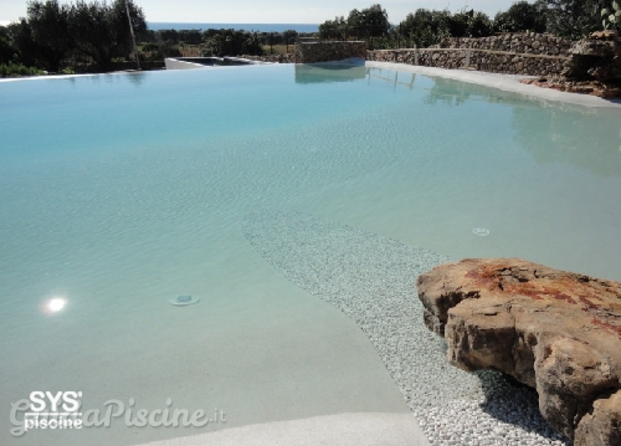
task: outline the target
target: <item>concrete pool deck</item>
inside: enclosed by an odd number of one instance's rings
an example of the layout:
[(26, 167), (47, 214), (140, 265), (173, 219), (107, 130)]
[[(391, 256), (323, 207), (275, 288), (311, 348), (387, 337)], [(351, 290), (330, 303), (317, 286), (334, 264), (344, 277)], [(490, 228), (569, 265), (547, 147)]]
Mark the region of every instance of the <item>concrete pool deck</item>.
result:
[(347, 413), (337, 415), (321, 416), (297, 420), (251, 425), (198, 435), (148, 443), (143, 446), (205, 446), (209, 445), (226, 446), (260, 446), (264, 445), (277, 446), (331, 445), (348, 446), (425, 446), (429, 445), (415, 417), (409, 414), (367, 413)]
[(520, 83), (520, 79), (532, 77), (528, 76), (515, 75), (463, 70), (453, 70), (388, 62), (365, 61), (365, 67), (381, 68), (419, 74), (432, 77), (440, 77), (494, 88), (546, 100), (590, 107), (614, 108), (621, 109), (621, 99), (609, 100), (590, 95), (571, 93)]

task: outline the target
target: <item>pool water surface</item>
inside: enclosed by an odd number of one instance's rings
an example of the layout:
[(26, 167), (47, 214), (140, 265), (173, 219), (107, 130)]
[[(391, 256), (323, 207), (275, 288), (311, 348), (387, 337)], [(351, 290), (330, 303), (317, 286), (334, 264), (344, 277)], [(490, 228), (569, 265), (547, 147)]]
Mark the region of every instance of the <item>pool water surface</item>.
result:
[[(121, 418), (108, 427), (76, 430), (33, 430), (18, 438), (10, 434), (11, 424), (7, 415), (0, 418), (0, 444), (49, 445), (126, 445), (259, 423), (355, 412), (407, 414), (408, 408), (367, 337), (350, 318), (287, 279), (250, 244), (244, 222), (256, 212), (292, 212), (381, 235), (449, 257), (520, 257), (554, 267), (621, 281), (621, 112), (545, 101), (447, 79), (374, 67), (282, 65), (109, 75), (0, 83), (0, 393), (4, 414), (33, 391), (82, 391), (82, 407), (105, 409), (106, 400), (151, 410), (169, 407), (213, 412), (212, 422), (201, 428), (127, 428)], [(54, 297), (67, 303), (56, 313), (47, 306)]]

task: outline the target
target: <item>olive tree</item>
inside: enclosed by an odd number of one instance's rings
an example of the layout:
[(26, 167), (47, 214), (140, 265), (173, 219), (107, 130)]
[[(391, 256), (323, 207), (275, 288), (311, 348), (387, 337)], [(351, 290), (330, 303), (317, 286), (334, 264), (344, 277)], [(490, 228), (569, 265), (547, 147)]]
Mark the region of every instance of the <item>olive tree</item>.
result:
[(445, 37), (450, 35), (448, 24), (450, 17), (450, 13), (446, 10), (442, 11), (419, 8), (413, 13), (408, 14), (405, 20), (398, 25), (398, 32), (406, 41), (410, 45), (414, 45), (418, 47), (427, 47), (438, 42)]
[(60, 5), (57, 0), (47, 0), (44, 2), (35, 0), (28, 3), (27, 10), (27, 17), (26, 21), (33, 41), (36, 47), (37, 55), (42, 61), (48, 71), (54, 72), (58, 72), (60, 67), (61, 62), (65, 57), (74, 47), (74, 41), (69, 33), (70, 9), (68, 5)]
[(542, 33), (546, 31), (547, 13), (547, 5), (543, 0), (539, 0), (532, 4), (525, 0), (521, 0), (511, 5), (507, 11), (496, 14), (494, 21), (494, 28), (498, 31), (505, 32), (532, 31)]
[(361, 11), (355, 9), (350, 12), (347, 21), (348, 29), (358, 38), (362, 37), (366, 38), (375, 37), (382, 37), (387, 35), (391, 27), (386, 10), (382, 8), (380, 4), (375, 4), (370, 7)]
[(552, 33), (570, 39), (579, 39), (584, 37), (594, 31), (602, 29), (601, 14), (602, 10), (611, 6), (611, 0), (545, 0), (548, 7), (547, 22), (547, 30)]
[(320, 39), (325, 40), (346, 40), (348, 36), (348, 26), (343, 16), (335, 17), (335, 20), (327, 20), (319, 26), (319, 35)]
[(288, 54), (289, 50), (289, 45), (294, 42), (298, 35), (297, 31), (293, 30), (285, 30), (282, 34), (283, 40), (286, 46), (286, 51)]
[(145, 17), (141, 9), (134, 4), (132, 0), (115, 0), (112, 4), (95, 2), (89, 3), (80, 0), (71, 6), (69, 31), (79, 52), (90, 57), (97, 65), (101, 71), (109, 71), (114, 58), (127, 58), (132, 50), (132, 39), (126, 11), (125, 1), (129, 10), (132, 25), (136, 33), (145, 33), (147, 29)]

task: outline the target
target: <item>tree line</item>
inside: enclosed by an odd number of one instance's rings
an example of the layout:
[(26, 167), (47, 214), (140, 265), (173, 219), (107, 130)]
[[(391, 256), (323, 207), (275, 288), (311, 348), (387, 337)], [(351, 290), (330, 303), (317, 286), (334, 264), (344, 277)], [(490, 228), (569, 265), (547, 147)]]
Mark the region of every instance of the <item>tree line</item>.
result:
[(185, 30), (166, 29), (157, 31), (149, 30), (144, 38), (146, 42), (151, 43), (144, 49), (159, 49), (164, 57), (172, 57), (179, 56), (178, 45), (198, 45), (202, 55), (219, 57), (240, 55), (244, 54), (261, 56), (265, 54), (265, 48), (280, 45), (288, 46), (293, 45), (298, 36), (305, 36), (305, 33), (300, 34), (294, 30), (288, 30), (281, 32), (259, 32), (229, 29)]
[(134, 4), (133, 0), (115, 0), (111, 3), (87, 2), (79, 0), (71, 4), (59, 4), (58, 0), (34, 1), (28, 2), (27, 17), (0, 29), (0, 65), (22, 67), (57, 73), (71, 65), (86, 64), (94, 65), (96, 71), (108, 71), (116, 59), (127, 59), (133, 51), (130, 25), (130, 19), (134, 32), (139, 35), (147, 32), (146, 20), (142, 9)]
[[(27, 3), (27, 16), (5, 27), (0, 26), (0, 77), (44, 73), (105, 72), (114, 69), (116, 62), (132, 60), (137, 57), (141, 61), (162, 61), (166, 57), (181, 57), (180, 49), (190, 45), (198, 45), (201, 54), (206, 56), (263, 55), (267, 47), (271, 49), (277, 45), (290, 46), (299, 35), (296, 31), (290, 30), (280, 33), (252, 32), (230, 29), (188, 30), (164, 30), (154, 31), (147, 28), (144, 12), (131, 0), (115, 0), (111, 3), (95, 0), (90, 3), (80, 0), (70, 4), (61, 4), (56, 0), (34, 0)], [(138, 46), (134, 49), (129, 23), (130, 19)]]
[[(166, 57), (180, 56), (180, 46), (196, 45), (204, 56), (263, 55), (268, 47), (271, 53), (274, 46), (281, 45), (288, 49), (300, 35), (294, 30), (277, 33), (243, 31), (231, 29), (187, 30), (148, 30), (144, 13), (132, 0), (113, 0), (111, 4), (106, 2), (78, 0), (74, 3), (61, 5), (57, 0), (32, 0), (27, 5), (27, 16), (5, 27), (0, 26), (0, 76), (36, 74), (45, 71), (52, 73), (94, 71), (104, 72), (112, 70), (116, 61), (131, 60), (137, 56), (140, 60), (161, 61)], [(363, 10), (353, 9), (348, 15), (325, 21), (319, 27), (319, 39), (366, 39), (370, 48), (426, 47), (440, 42), (447, 37), (484, 37), (495, 33), (524, 31), (547, 32), (574, 40), (602, 28), (621, 29), (621, 11), (615, 0), (537, 0), (533, 3), (522, 0), (515, 3), (505, 11), (498, 12), (493, 19), (479, 11), (464, 9), (455, 13), (445, 10), (416, 9), (397, 25), (390, 24), (387, 12), (377, 3)], [(139, 44), (137, 50), (132, 43), (130, 22)]]
[(337, 40), (360, 39), (367, 40), (370, 48), (393, 48), (407, 46), (426, 47), (438, 43), (447, 37), (485, 37), (497, 33), (531, 31), (542, 33), (546, 32), (572, 40), (578, 39), (602, 28), (621, 29), (621, 14), (613, 15), (619, 9), (614, 0), (537, 0), (533, 3), (522, 0), (515, 3), (505, 11), (498, 12), (493, 19), (484, 13), (479, 11), (464, 9), (456, 13), (451, 13), (448, 9), (440, 10), (418, 9), (409, 15), (395, 27), (390, 24), (386, 10), (377, 4), (360, 11), (356, 9), (352, 10), (347, 17), (342, 16), (323, 22), (318, 29), (320, 38), (326, 40)]

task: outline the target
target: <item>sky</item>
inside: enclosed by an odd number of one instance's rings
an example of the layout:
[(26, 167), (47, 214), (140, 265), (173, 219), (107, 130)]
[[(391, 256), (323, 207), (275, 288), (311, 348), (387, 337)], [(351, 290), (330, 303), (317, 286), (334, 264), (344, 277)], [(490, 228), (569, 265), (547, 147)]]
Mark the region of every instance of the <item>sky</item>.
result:
[[(387, 11), (390, 23), (397, 24), (405, 18), (407, 14), (421, 8), (458, 11), (465, 7), (484, 12), (492, 18), (499, 11), (506, 11), (516, 0), (400, 0), (385, 1), (371, 0), (261, 0), (133, 0), (137, 5), (141, 7), (149, 22), (193, 22), (218, 23), (320, 23), (338, 16), (347, 16), (352, 9), (364, 9), (378, 2)], [(27, 0), (2, 0), (0, 7), (0, 25), (26, 15)], [(59, 0), (60, 3), (72, 3), (66, 0)]]

